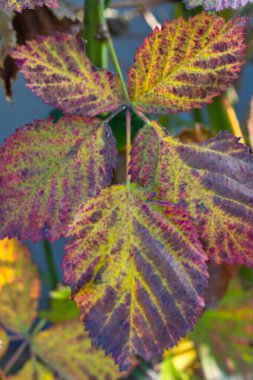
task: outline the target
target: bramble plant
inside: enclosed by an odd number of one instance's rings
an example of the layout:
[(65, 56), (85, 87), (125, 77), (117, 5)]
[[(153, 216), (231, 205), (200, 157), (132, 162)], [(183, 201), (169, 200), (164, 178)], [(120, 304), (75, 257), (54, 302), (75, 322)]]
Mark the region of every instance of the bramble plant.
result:
[[(227, 21), (213, 13), (202, 11), (186, 21), (180, 17), (155, 29), (136, 52), (133, 66), (129, 70), (126, 86), (104, 18), (101, 14), (101, 39), (105, 40), (110, 50), (117, 74), (95, 67), (85, 52), (84, 43), (78, 38), (65, 34), (41, 37), (15, 48), (11, 54), (26, 79), (28, 87), (45, 102), (63, 111), (64, 115), (55, 124), (52, 118), (36, 121), (17, 130), (5, 143), (1, 149), (0, 168), (1, 194), (0, 213), (1, 237), (53, 241), (62, 237), (68, 237), (63, 265), (65, 282), (71, 287), (73, 297), (81, 310), (83, 322), (94, 346), (103, 348), (106, 354), (111, 354), (121, 371), (132, 367), (134, 355), (138, 355), (148, 361), (162, 354), (164, 349), (175, 346), (193, 327), (204, 308), (204, 295), (208, 280), (207, 261), (218, 263), (253, 265), (253, 158), (247, 146), (241, 143), (238, 138), (225, 131), (201, 144), (186, 145), (171, 136), (154, 120), (154, 116), (182, 112), (201, 107), (223, 92), (236, 77), (244, 61), (245, 48), (244, 33), (247, 23), (246, 17), (235, 17)], [(126, 183), (110, 185), (117, 155), (116, 142), (109, 123), (123, 109), (126, 117)], [(40, 5), (57, 6), (55, 1), (0, 1), (2, 7), (19, 11), (26, 7)], [(203, 5), (206, 10), (241, 6), (247, 2), (186, 1), (188, 6)], [(131, 142), (131, 120), (133, 112), (143, 121), (143, 127)]]

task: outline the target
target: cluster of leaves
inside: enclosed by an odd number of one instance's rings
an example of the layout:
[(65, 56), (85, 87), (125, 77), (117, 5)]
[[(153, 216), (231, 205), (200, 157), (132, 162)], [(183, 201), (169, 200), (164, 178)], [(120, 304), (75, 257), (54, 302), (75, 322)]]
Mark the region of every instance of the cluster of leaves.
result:
[(38, 319), (38, 303), (40, 292), (40, 280), (36, 269), (31, 260), (30, 253), (26, 247), (22, 245), (15, 239), (5, 239), (0, 242), (0, 301), (1, 305), (0, 324), (0, 336), (3, 347), (0, 351), (1, 356), (8, 350), (8, 342), (21, 341), (20, 345), (16, 347), (16, 351), (12, 349), (12, 355), (6, 365), (6, 373), (10, 370), (8, 362), (14, 362), (13, 358), (18, 358), (17, 354), (20, 350), (30, 348), (26, 355), (27, 360), (19, 372), (8, 377), (9, 380), (18, 380), (35, 378), (39, 380), (45, 379), (50, 380), (66, 380), (70, 379), (83, 380), (99, 379), (114, 380), (118, 378), (119, 372), (112, 359), (105, 356), (103, 352), (92, 347), (87, 333), (84, 332), (76, 313), (73, 313), (73, 319), (56, 323), (47, 329), (42, 328), (47, 324), (46, 320)]
[[(104, 69), (96, 69), (87, 56), (82, 41), (66, 34), (38, 38), (15, 49), (11, 54), (27, 81), (27, 86), (47, 103), (62, 110), (65, 115), (56, 123), (51, 119), (37, 121), (16, 131), (1, 148), (0, 169), (0, 237), (15, 237), (37, 241), (43, 239), (55, 240), (62, 236), (68, 237), (63, 265), (65, 280), (71, 287), (73, 296), (82, 311), (82, 318), (94, 345), (103, 347), (107, 355), (111, 354), (122, 371), (131, 367), (134, 354), (149, 360), (164, 350), (175, 345), (193, 326), (204, 308), (204, 294), (208, 281), (207, 259), (219, 263), (253, 265), (253, 194), (252, 190), (253, 160), (248, 148), (226, 132), (202, 144), (187, 146), (172, 138), (154, 121), (150, 122), (143, 113), (155, 115), (188, 111), (208, 103), (228, 87), (229, 83), (235, 79), (244, 61), (244, 32), (247, 20), (240, 16), (225, 22), (223, 18), (203, 12), (186, 21), (180, 18), (155, 29), (136, 53), (134, 65), (129, 69), (127, 90), (118, 76)], [(147, 122), (134, 139), (128, 168), (131, 181), (110, 186), (117, 153), (115, 139), (107, 121), (125, 108), (128, 129), (131, 110)], [(106, 112), (111, 114), (106, 122), (97, 117)], [(5, 6), (14, 9), (14, 1), (4, 1)], [(18, 1), (20, 9), (29, 3)]]

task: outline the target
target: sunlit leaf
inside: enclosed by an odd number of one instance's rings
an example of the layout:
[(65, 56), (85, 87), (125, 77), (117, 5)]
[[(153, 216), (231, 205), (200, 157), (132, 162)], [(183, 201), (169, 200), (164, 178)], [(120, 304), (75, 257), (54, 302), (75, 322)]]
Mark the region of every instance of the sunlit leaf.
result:
[(113, 380), (118, 378), (119, 373), (118, 369), (111, 358), (105, 356), (102, 350), (99, 350), (92, 347), (88, 334), (84, 332), (82, 324), (79, 320), (75, 320), (75, 321), (58, 324), (36, 336), (34, 343), (34, 348), (44, 362), (64, 379), (83, 380)]
[(57, 0), (0, 0), (0, 8), (10, 11), (13, 10), (19, 12), (23, 12), (21, 11), (25, 8), (33, 9), (38, 6), (42, 6), (44, 5), (52, 8), (56, 8), (58, 4)]
[(243, 374), (243, 378), (250, 379), (253, 372), (253, 298), (252, 292), (243, 292), (239, 290), (231, 289), (217, 308), (213, 310), (211, 309), (206, 311), (196, 325), (194, 331), (191, 336), (198, 348), (204, 345), (209, 348), (210, 353), (222, 370), (230, 374)]
[(222, 11), (220, 10), (231, 8), (235, 10), (236, 9), (243, 7), (247, 4), (252, 2), (252, 0), (184, 0), (185, 4), (190, 8), (194, 8), (200, 6), (201, 6), (207, 11), (211, 10)]
[(79, 117), (64, 117), (59, 120), (57, 124), (53, 123), (52, 119), (37, 121), (18, 130), (8, 139), (0, 151), (0, 226), (1, 236), (17, 236), (23, 239), (30, 239), (34, 241), (46, 238), (52, 241), (58, 238), (65, 233), (73, 210), (81, 200), (85, 200), (89, 196), (94, 196), (101, 188), (110, 184), (112, 172), (115, 162), (115, 142), (110, 127), (102, 125), (99, 119), (87, 119)]
[(12, 52), (12, 56), (27, 80), (27, 86), (46, 102), (55, 108), (63, 109), (67, 114), (79, 114), (87, 116), (93, 116), (108, 111), (112, 111), (118, 108), (124, 103), (123, 99), (122, 90), (119, 78), (108, 71), (103, 69), (96, 69), (86, 55), (84, 49), (84, 45), (82, 41), (73, 36), (65, 34), (56, 34), (55, 36), (39, 37), (33, 41), (28, 41), (24, 46), (19, 46)]
[(37, 362), (28, 361), (20, 371), (16, 374), (8, 377), (8, 380), (30, 380), (34, 379), (39, 380), (57, 380), (53, 373), (43, 365), (36, 361)]
[(44, 318), (45, 318), (51, 322), (56, 323), (65, 321), (73, 319), (80, 315), (80, 311), (73, 300), (71, 300), (71, 291), (69, 287), (64, 287), (62, 286), (56, 290), (50, 292), (50, 308), (46, 310), (42, 310), (39, 315)]
[(177, 344), (178, 340), (190, 330), (204, 306), (203, 295), (207, 282), (206, 257), (198, 241), (196, 232), (192, 225), (186, 212), (177, 206), (164, 202), (152, 201), (152, 197), (133, 185), (129, 189), (124, 186), (113, 186), (102, 191), (98, 197), (92, 199), (80, 208), (70, 229), (70, 240), (66, 246), (67, 254), (64, 259), (63, 267), (66, 282), (71, 286), (73, 296), (82, 310), (85, 327), (89, 332), (94, 345), (104, 347), (106, 354), (111, 354), (122, 370), (128, 369), (132, 361), (131, 356), (136, 354), (148, 361), (154, 356), (162, 353), (163, 349)]
[(5, 328), (19, 333), (28, 331), (37, 311), (39, 294), (40, 292), (40, 285), (37, 271), (31, 260), (29, 250), (15, 239), (5, 239), (0, 242), (0, 306), (0, 322)]
[(222, 131), (217, 137), (197, 145), (185, 145), (167, 135), (154, 121), (150, 127), (146, 126), (138, 135), (133, 146), (131, 168), (132, 180), (144, 186), (149, 186), (152, 191), (156, 191), (159, 199), (179, 204), (186, 208), (194, 219), (194, 223), (199, 232), (201, 241), (210, 258), (218, 263), (225, 262), (231, 264), (238, 263), (253, 266), (253, 158), (247, 146), (240, 143), (239, 138)]
[[(7, 349), (9, 341), (8, 336), (4, 330), (0, 327), (0, 358), (4, 355)], [(1, 380), (1, 376), (0, 378)]]
[(128, 75), (128, 86), (131, 100), (134, 106), (144, 112), (157, 114), (186, 111), (193, 108), (199, 108), (206, 103), (210, 103), (213, 97), (218, 95), (225, 90), (230, 82), (236, 78), (244, 59), (245, 46), (244, 41), (244, 30), (248, 19), (237, 17), (225, 23), (224, 19), (213, 14), (208, 15), (203, 12), (186, 21), (182, 18), (165, 23), (160, 31), (157, 27), (148, 38), (146, 38), (142, 47), (136, 51), (135, 62)]

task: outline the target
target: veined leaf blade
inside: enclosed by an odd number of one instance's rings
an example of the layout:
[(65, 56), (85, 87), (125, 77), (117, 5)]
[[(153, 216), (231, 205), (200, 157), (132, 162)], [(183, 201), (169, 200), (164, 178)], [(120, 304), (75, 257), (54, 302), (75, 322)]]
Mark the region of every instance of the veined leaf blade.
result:
[(204, 291), (207, 283), (206, 258), (187, 213), (176, 206), (165, 202), (154, 202), (134, 185), (129, 189), (124, 186), (114, 186), (103, 190), (97, 198), (91, 199), (77, 213), (69, 233), (70, 239), (66, 246), (67, 253), (63, 264), (65, 280), (72, 288), (72, 294), (82, 311), (84, 323), (92, 339), (94, 345), (103, 347), (106, 353), (111, 355), (122, 370), (126, 370), (132, 363), (132, 355), (141, 355), (146, 361), (162, 353), (163, 349), (173, 346), (192, 328), (204, 305), (203, 299)]
[(54, 36), (38, 37), (37, 40), (29, 41), (24, 45), (16, 47), (11, 54), (27, 81), (27, 86), (47, 103), (56, 108), (60, 108), (67, 114), (72, 114), (86, 116), (94, 116), (108, 111), (112, 111), (124, 104), (124, 98), (119, 78), (107, 70), (95, 68), (85, 53), (83, 41), (71, 35), (58, 33)]
[(37, 120), (32, 124), (19, 129), (11, 137), (7, 139), (1, 150), (0, 169), (0, 179), (1, 183), (0, 198), (1, 202), (0, 211), (0, 237), (17, 236), (21, 239), (30, 239), (34, 241), (45, 239), (52, 241), (57, 239), (65, 234), (73, 211), (80, 201), (84, 201), (90, 196), (95, 196), (101, 188), (110, 185), (112, 172), (115, 165), (116, 155), (115, 140), (109, 126), (105, 125), (98, 119), (88, 119), (80, 117), (63, 117), (55, 125), (51, 118), (41, 121)]
[[(185, 145), (169, 136), (165, 136), (162, 129), (157, 123), (153, 122), (150, 127), (146, 126), (139, 134), (133, 144), (131, 164), (132, 180), (155, 192), (159, 199), (182, 205), (188, 210), (200, 235), (200, 239), (209, 257), (217, 263), (253, 265), (253, 157), (248, 147), (240, 143), (239, 138), (222, 131), (217, 137), (200, 144)], [(142, 147), (141, 142), (148, 127), (154, 131), (148, 133), (156, 136), (156, 140), (150, 143), (152, 147)], [(158, 146), (159, 153), (148, 158), (147, 152), (153, 150), (154, 146)], [(150, 162), (153, 162), (154, 172), (150, 170)], [(141, 160), (141, 156), (146, 158)], [(137, 151), (138, 155), (133, 154)]]
[(231, 81), (237, 78), (237, 74), (244, 61), (245, 46), (244, 39), (244, 31), (248, 19), (239, 17), (230, 20), (226, 23), (223, 18), (203, 12), (186, 21), (181, 17), (171, 22), (165, 22), (161, 30), (157, 28), (144, 41), (144, 45), (135, 53), (135, 61), (128, 75), (128, 86), (130, 99), (134, 107), (144, 112), (153, 114), (170, 113), (176, 113), (189, 110), (193, 108), (199, 108), (203, 105), (211, 102), (212, 98), (222, 93), (228, 86)]

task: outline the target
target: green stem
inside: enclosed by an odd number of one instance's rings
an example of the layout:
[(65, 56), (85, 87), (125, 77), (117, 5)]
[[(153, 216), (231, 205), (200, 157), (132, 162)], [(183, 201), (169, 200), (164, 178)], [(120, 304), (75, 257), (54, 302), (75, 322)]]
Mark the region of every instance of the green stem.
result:
[(99, 9), (100, 26), (101, 36), (103, 32), (103, 34), (105, 41), (106, 41), (113, 64), (118, 75), (119, 75), (123, 90), (126, 100), (128, 103), (130, 102), (127, 88), (124, 79), (120, 66), (116, 53), (114, 48), (112, 39), (109, 32), (107, 22), (104, 13), (104, 9), (102, 10), (101, 6)]
[(194, 109), (190, 112), (192, 112), (193, 120), (194, 118), (195, 123), (201, 124), (202, 122), (202, 114), (201, 109)]
[(84, 8), (84, 38), (87, 42), (86, 47), (86, 52), (88, 56), (94, 64), (95, 66), (105, 68), (108, 66), (108, 61), (107, 46), (106, 41), (102, 36), (104, 17), (105, 0), (86, 0)]
[(131, 141), (131, 113), (129, 107), (127, 107), (126, 110), (126, 143), (127, 141), (126, 148), (126, 185), (129, 189), (130, 185), (130, 180), (129, 169), (130, 159)]
[(57, 287), (58, 281), (58, 277), (53, 257), (53, 253), (51, 245), (49, 241), (44, 239), (43, 244), (45, 255), (46, 262), (47, 264), (48, 270), (50, 277), (50, 287), (51, 289), (55, 289)]
[(114, 65), (116, 71), (120, 78), (120, 79), (125, 97), (127, 103), (130, 103), (129, 95), (128, 92), (124, 79), (120, 66), (115, 50), (113, 44), (112, 40), (108, 32), (107, 42), (108, 46), (108, 47), (112, 61)]

